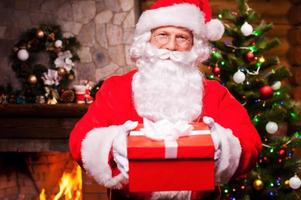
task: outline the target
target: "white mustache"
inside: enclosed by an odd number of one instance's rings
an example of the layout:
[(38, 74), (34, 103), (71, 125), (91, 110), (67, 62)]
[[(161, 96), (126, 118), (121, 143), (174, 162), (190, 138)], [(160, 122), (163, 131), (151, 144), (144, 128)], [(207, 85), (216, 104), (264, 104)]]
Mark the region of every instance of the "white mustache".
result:
[(184, 52), (175, 51), (171, 51), (166, 49), (160, 49), (151, 45), (152, 44), (147, 44), (145, 48), (146, 48), (145, 51), (147, 57), (151, 59), (152, 58), (158, 58), (162, 60), (171, 60), (175, 62), (186, 64), (189, 63), (191, 64), (196, 60), (197, 56), (198, 55), (196, 55), (190, 51)]

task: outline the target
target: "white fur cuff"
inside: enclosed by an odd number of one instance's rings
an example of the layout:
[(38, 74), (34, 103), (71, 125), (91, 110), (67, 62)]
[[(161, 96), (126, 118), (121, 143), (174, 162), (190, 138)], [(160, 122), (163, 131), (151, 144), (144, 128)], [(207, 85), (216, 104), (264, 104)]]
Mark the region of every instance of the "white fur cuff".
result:
[(106, 187), (111, 188), (121, 188), (122, 184), (125, 180), (125, 178), (122, 174), (112, 177), (112, 172), (108, 162), (109, 155), (114, 138), (121, 132), (121, 126), (109, 126), (111, 127), (95, 128), (88, 132), (86, 137), (82, 143), (81, 154), (82, 158), (83, 166), (88, 173), (100, 184)]

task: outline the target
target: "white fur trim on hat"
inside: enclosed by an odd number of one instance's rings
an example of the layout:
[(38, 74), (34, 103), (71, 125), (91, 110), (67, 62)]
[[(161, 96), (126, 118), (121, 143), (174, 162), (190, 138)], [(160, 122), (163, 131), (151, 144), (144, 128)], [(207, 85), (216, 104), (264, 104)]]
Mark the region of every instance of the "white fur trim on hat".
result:
[(121, 173), (116, 176), (112, 176), (112, 172), (108, 162), (109, 155), (114, 138), (120, 133), (120, 126), (108, 126), (110, 127), (95, 128), (88, 132), (86, 137), (82, 143), (81, 153), (83, 164), (84, 169), (100, 184), (106, 187), (111, 188), (115, 188), (117, 189), (122, 187), (122, 183), (126, 179)]
[(171, 6), (154, 9), (147, 10), (143, 12), (137, 23), (136, 28), (135, 36), (138, 36), (155, 28), (163, 26), (174, 26), (183, 27), (193, 31), (194, 34), (212, 41), (219, 40), (222, 36), (224, 32), (224, 27), (220, 20), (216, 19), (213, 19), (206, 23), (205, 22), (204, 14), (198, 7), (193, 4), (185, 3), (180, 4), (175, 4)]
[(147, 10), (143, 12), (137, 23), (136, 28), (136, 36), (144, 33), (158, 27), (165, 26), (175, 26), (188, 28), (188, 29), (193, 31), (196, 34), (201, 34), (202, 30), (204, 30), (205, 26), (204, 14), (200, 10), (198, 7), (193, 4), (185, 3), (180, 4), (175, 4), (171, 6), (154, 9)]

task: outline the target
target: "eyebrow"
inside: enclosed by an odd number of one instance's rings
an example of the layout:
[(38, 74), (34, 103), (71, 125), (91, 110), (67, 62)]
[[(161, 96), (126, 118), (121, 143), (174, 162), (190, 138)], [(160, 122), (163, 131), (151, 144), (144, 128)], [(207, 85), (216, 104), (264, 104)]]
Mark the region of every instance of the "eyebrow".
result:
[(180, 36), (189, 37), (190, 35), (186, 33), (177, 33), (176, 36)]

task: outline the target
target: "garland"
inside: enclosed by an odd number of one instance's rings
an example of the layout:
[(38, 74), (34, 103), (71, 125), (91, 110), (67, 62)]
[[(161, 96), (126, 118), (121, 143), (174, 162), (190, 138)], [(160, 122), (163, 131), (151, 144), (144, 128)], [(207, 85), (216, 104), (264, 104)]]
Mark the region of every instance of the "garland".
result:
[[(80, 60), (76, 52), (79, 49), (80, 45), (75, 37), (64, 38), (60, 28), (58, 25), (41, 25), (37, 28), (33, 28), (22, 34), (19, 41), (15, 44), (10, 57), (11, 65), (17, 77), (22, 84), (21, 95), (23, 95), (26, 103), (32, 103), (36, 102), (41, 103), (45, 102), (55, 104), (62, 94), (67, 89), (69, 85), (75, 78), (75, 74), (73, 70), (74, 62)], [(45, 65), (46, 64), (37, 63), (40, 53), (47, 53), (49, 57), (49, 64)]]

